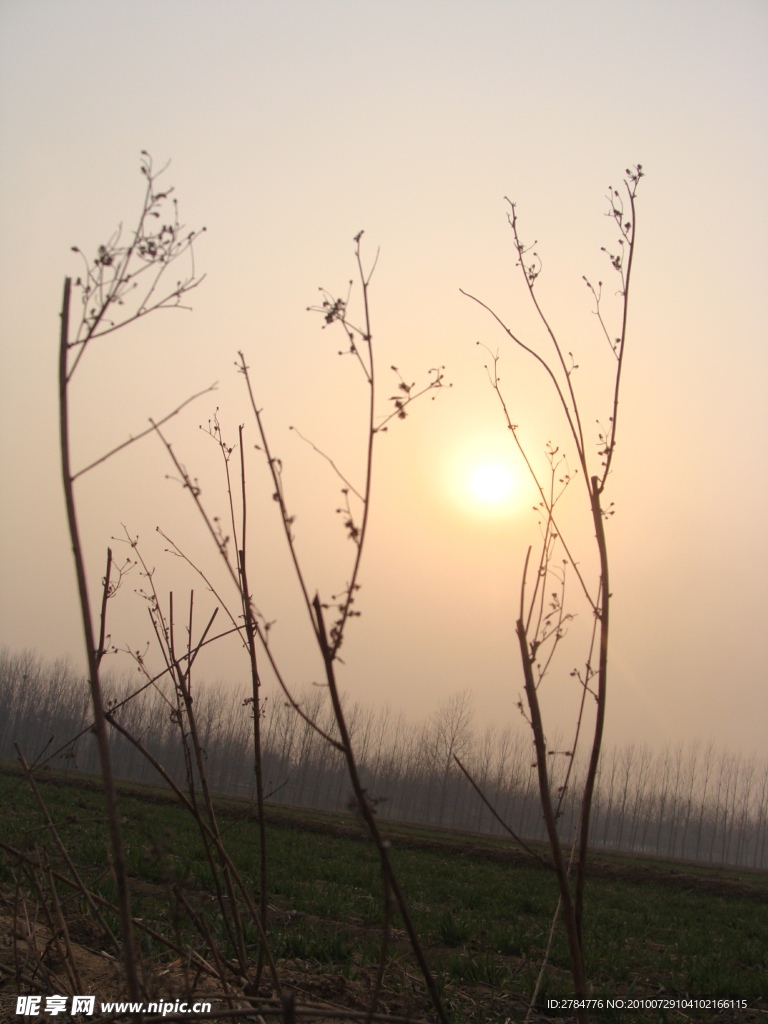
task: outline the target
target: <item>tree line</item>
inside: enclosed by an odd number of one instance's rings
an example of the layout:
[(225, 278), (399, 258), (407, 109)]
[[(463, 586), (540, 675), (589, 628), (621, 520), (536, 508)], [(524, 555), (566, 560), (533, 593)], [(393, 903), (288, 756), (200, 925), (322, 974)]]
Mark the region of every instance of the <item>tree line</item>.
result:
[[(496, 835), (505, 832), (499, 819), (526, 840), (546, 840), (529, 730), (508, 725), (503, 729), (475, 727), (470, 691), (462, 691), (446, 699), (425, 721), (414, 722), (386, 707), (347, 706), (347, 721), (358, 752), (361, 778), (380, 818)], [(768, 868), (768, 759), (719, 749), (714, 744), (695, 741), (654, 749), (640, 742), (606, 748), (597, 778), (589, 842), (601, 849), (762, 869)], [(28, 762), (46, 762), (59, 769), (98, 773), (98, 757), (91, 733), (90, 695), (86, 681), (66, 660), (47, 662), (33, 652), (15, 653), (0, 649), (0, 758), (13, 760), (17, 742)], [(342, 755), (308, 723), (315, 721), (326, 734), (335, 735), (335, 723), (323, 687), (310, 687), (301, 697), (302, 718), (277, 693), (261, 703), (265, 795), (268, 802), (334, 812), (348, 812), (352, 795)], [(212, 790), (248, 800), (254, 797), (252, 700), (228, 686), (200, 686), (194, 698)], [(112, 675), (105, 686), (106, 702), (125, 729), (138, 737), (180, 785), (186, 780), (172, 691), (162, 681), (139, 692), (131, 677)], [(114, 729), (109, 736), (116, 777), (150, 783), (159, 781), (148, 761)], [(578, 823), (578, 795), (585, 765), (576, 758), (557, 824), (564, 843), (572, 839)], [(570, 757), (553, 736), (550, 748), (553, 792), (565, 779)]]

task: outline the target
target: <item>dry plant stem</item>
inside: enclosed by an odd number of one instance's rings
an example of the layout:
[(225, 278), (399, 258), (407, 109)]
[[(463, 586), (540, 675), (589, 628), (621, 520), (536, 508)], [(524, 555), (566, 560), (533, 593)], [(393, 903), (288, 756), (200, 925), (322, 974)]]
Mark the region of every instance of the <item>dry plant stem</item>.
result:
[[(375, 379), (375, 368), (369, 299), (369, 285), (376, 264), (376, 260), (367, 276), (362, 265), (360, 242), (362, 231), (356, 238), (355, 256), (362, 288), (365, 328), (363, 336), (368, 352), (369, 416), (365, 482), (363, 494), (363, 511), (357, 555), (355, 559), (344, 605), (337, 627), (336, 639), (331, 652), (334, 658), (342, 641), (344, 629), (350, 613), (362, 561), (363, 542), (367, 534), (373, 476), (373, 459), (376, 430), (375, 425), (375, 402), (376, 398)], [(321, 644), (325, 644), (325, 638), (321, 638)]]
[(115, 948), (119, 952), (119, 943), (106, 922), (92, 898), (69, 854), (49, 813), (30, 768), (21, 751), (18, 744), (14, 744), (18, 758), (25, 773), (26, 778), (61, 854), (90, 909), (102, 930), (104, 935), (110, 938)]
[[(195, 757), (210, 824), (210, 832), (218, 839), (219, 833), (208, 790), (204, 758), (199, 740), (192, 704), (189, 675), (194, 657), (191, 644), (193, 595), (190, 596), (190, 609), (186, 660), (188, 668), (183, 672), (175, 653), (174, 634), (173, 595), (170, 595), (170, 618), (167, 624), (161, 616), (158, 600), (151, 574), (148, 574), (154, 602), (154, 612), (149, 608), (150, 618), (169, 670), (175, 682), (177, 700), (180, 694), (189, 723)], [(183, 717), (179, 709), (178, 721), (187, 769), (187, 776), (190, 794), (188, 805), (200, 829), (222, 917), (222, 922), (238, 957), (241, 972), (247, 972), (247, 961), (242, 927), (227, 864), (223, 862), (218, 869), (209, 835), (203, 828), (203, 820), (195, 796), (194, 775), (183, 725)], [(217, 613), (217, 608), (212, 614), (195, 652), (209, 630)], [(222, 890), (221, 874), (227, 891), (226, 897)], [(108, 716), (110, 723), (114, 724), (113, 718)]]
[(636, 177), (631, 179), (633, 187), (625, 182), (630, 205), (630, 220), (623, 224), (623, 213), (611, 196), (612, 212), (627, 243), (626, 273), (621, 262), (619, 270), (623, 285), (623, 301), (621, 331), (618, 350), (610, 432), (604, 441), (605, 460), (601, 476), (588, 476), (585, 464), (585, 479), (590, 481), (589, 494), (600, 563), (600, 606), (596, 613), (599, 618), (599, 650), (597, 710), (591, 754), (583, 795), (581, 826), (575, 900), (576, 919), (580, 942), (583, 950), (583, 918), (584, 892), (592, 802), (602, 743), (607, 695), (610, 592), (608, 554), (605, 532), (605, 512), (600, 503), (615, 450), (620, 388), (627, 334), (629, 295), (635, 248), (636, 220), (635, 196), (642, 170), (638, 164)]
[[(188, 957), (188, 952), (179, 945), (158, 932), (142, 920), (134, 920), (135, 927), (169, 950), (184, 958)], [(0, 840), (0, 848), (23, 864), (32, 869), (36, 869), (39, 865), (33, 858), (12, 846)], [(116, 913), (116, 907), (107, 899), (95, 893), (88, 891), (88, 900), (93, 902), (112, 913)], [(52, 875), (58, 882), (80, 892), (80, 885), (75, 881), (56, 871), (52, 871)], [(214, 978), (218, 978), (217, 972), (203, 961), (199, 963), (203, 972)], [(19, 929), (14, 925), (14, 936)], [(14, 915), (17, 916), (17, 911), (14, 906)], [(21, 896), (17, 891), (17, 901)]]
[(94, 634), (82, 547), (80, 538), (74, 496), (69, 434), (69, 402), (67, 369), (69, 346), (69, 318), (71, 279), (66, 277), (62, 302), (59, 359), (60, 450), (68, 524), (75, 566), (94, 717), (93, 728), (97, 742), (109, 829), (112, 864), (116, 882), (122, 942), (122, 953), (129, 1000), (136, 1001), (140, 998), (140, 991), (127, 872), (110, 752), (99, 671), (99, 657)]
[[(257, 803), (260, 838), (260, 910), (262, 935), (266, 930), (268, 893), (266, 836), (260, 726), (259, 699), (260, 682), (255, 638), (263, 639), (257, 628), (247, 580), (246, 561), (247, 515), (246, 488), (243, 441), (243, 427), (240, 428), (242, 527), (242, 541), (238, 551), (237, 572), (230, 562), (224, 545), (202, 504), (199, 493), (157, 425), (156, 431), (178, 470), (186, 488), (190, 491), (197, 507), (238, 590), (242, 607), (244, 627), (238, 627), (232, 615), (222, 602), (231, 620), (240, 633), (245, 632), (245, 646), (248, 653), (252, 684), (252, 698), (254, 721), (254, 767), (257, 790)], [(182, 692), (193, 737), (199, 774), (206, 794), (207, 790), (203, 765), (198, 752), (197, 732), (192, 707), (185, 690), (185, 684), (178, 666), (178, 689)], [(215, 433), (224, 455), (227, 489), (233, 533), (236, 542), (237, 535), (228, 458), (229, 453), (221, 439), (221, 433), (215, 418)], [(261, 946), (256, 974), (257, 987), (263, 970), (265, 949)], [(218, 832), (209, 798), (206, 796), (209, 818), (217, 836)], [(237, 933), (242, 946), (242, 932), (238, 923)], [(236, 903), (231, 900), (232, 912), (236, 915)], [(175, 551), (183, 557), (174, 544)], [(223, 874), (228, 878), (226, 867)]]
[[(105, 245), (99, 246), (99, 255), (91, 265), (76, 246), (72, 250), (83, 255), (84, 273), (78, 281), (83, 293), (83, 307), (80, 323), (70, 348), (78, 350), (66, 379), (71, 379), (90, 342), (95, 339), (114, 332), (154, 311), (165, 308), (190, 308), (181, 305), (181, 297), (201, 284), (204, 276), (198, 278), (195, 273), (193, 244), (200, 232), (193, 231), (182, 236), (183, 227), (178, 220), (178, 210), (174, 199), (173, 223), (167, 224), (161, 216), (162, 206), (174, 189), (155, 193), (155, 182), (167, 167), (155, 172), (150, 155), (142, 150), (141, 172), (146, 178), (145, 195), (138, 221), (129, 245), (121, 245), (122, 224)], [(184, 255), (190, 255), (191, 273), (159, 298), (156, 293), (158, 286), (171, 265)], [(126, 306), (126, 299), (132, 295), (133, 310), (124, 308), (116, 321), (110, 321), (107, 315), (113, 308)], [(149, 273), (150, 281), (145, 290), (139, 288), (139, 279)]]
[(271, 668), (287, 702), (306, 724), (332, 747), (340, 752), (343, 752), (341, 743), (317, 724), (302, 708), (298, 701), (293, 696), (281, 672), (278, 664), (273, 655), (263, 631), (257, 624), (255, 629), (263, 650), (268, 659)]
[[(246, 476), (243, 437), (243, 425), (239, 429), (239, 439), (241, 474), (241, 504), (242, 512), (241, 547), (239, 551), (239, 560), (242, 603), (251, 673), (254, 746), (254, 759), (260, 851), (260, 906), (262, 926), (265, 932), (267, 928), (268, 890), (268, 871), (266, 829), (264, 804), (263, 768), (261, 742), (260, 678), (257, 659), (255, 621), (247, 574), (247, 515)], [(255, 985), (258, 989), (263, 968), (263, 951), (260, 951)]]
[(583, 951), (583, 922), (584, 890), (588, 852), (590, 817), (604, 729), (607, 691), (609, 622), (610, 598), (608, 554), (604, 526), (604, 517), (600, 502), (600, 486), (597, 477), (591, 477), (591, 491), (592, 513), (600, 559), (600, 591), (602, 599), (599, 611), (599, 647), (597, 708), (592, 747), (583, 793), (581, 817), (579, 852), (576, 877), (575, 912), (580, 944)]
[[(191, 692), (189, 658), (192, 651), (188, 651), (188, 665), (186, 673), (181, 667), (175, 653), (174, 636), (173, 593), (170, 597), (170, 612), (167, 630), (157, 629), (158, 640), (162, 643), (162, 637), (167, 636), (167, 649), (164, 653), (172, 667), (177, 690), (181, 695), (188, 722), (199, 780), (211, 835), (217, 848), (221, 845), (219, 831), (212, 799), (208, 783), (204, 752), (200, 740)], [(222, 919), (238, 957), (242, 973), (247, 973), (247, 957), (243, 932), (229, 868), (227, 862), (221, 863), (221, 873), (227, 893), (225, 898), (220, 886), (220, 877), (206, 833), (202, 833), (222, 915)], [(191, 641), (193, 592), (190, 596), (190, 621), (189, 636)], [(198, 823), (202, 820), (196, 807), (196, 816)], [(194, 779), (190, 772), (190, 782)]]
[(382, 837), (372, 808), (360, 779), (350, 737), (338, 692), (334, 668), (335, 653), (328, 642), (321, 603), (317, 595), (313, 602), (317, 633), (325, 668), (326, 678), (349, 775), (358, 807), (380, 857), (382, 871), (386, 876), (399, 910), (414, 953), (439, 1019), (444, 1024), (449, 1024), (436, 984), (427, 963), (406, 902), (390, 860), (387, 843)]
[(389, 942), (391, 933), (392, 915), (392, 901), (391, 890), (388, 877), (383, 864), (380, 864), (383, 890), (384, 916), (382, 927), (382, 938), (379, 962), (370, 1006), (366, 1024), (370, 1024), (373, 1019), (383, 987), (384, 975), (386, 967)]
[[(29, 975), (25, 974), (22, 970), (17, 968), (11, 969), (0, 963), (0, 973), (10, 979), (15, 979), (17, 990), (20, 991), (22, 987), (28, 988), (33, 992), (37, 986), (34, 978)], [(14, 935), (14, 946), (16, 946), (16, 939)]]
[[(259, 847), (260, 891), (259, 898), (262, 928), (267, 932), (268, 889), (266, 831), (262, 762), (259, 695), (260, 682), (256, 654), (256, 639), (250, 595), (247, 578), (245, 552), (244, 547), (240, 552), (243, 604), (252, 682), (252, 699), (254, 743), (254, 772), (256, 783), (257, 809), (259, 836)], [(264, 955), (261, 949), (257, 966), (256, 987), (258, 987), (263, 969)], [(243, 544), (245, 544), (245, 504), (243, 510), (244, 527), (243, 532)]]
[[(108, 722), (130, 742), (155, 769), (176, 795), (179, 800), (195, 818), (201, 830), (213, 844), (222, 863), (226, 865), (240, 892), (259, 934), (260, 940), (263, 945), (267, 962), (275, 989), (279, 992), (281, 987), (275, 964), (268, 946), (267, 937), (261, 922), (261, 916), (252, 902), (246, 885), (223, 845), (220, 834), (216, 834), (201, 816), (188, 796), (180, 788), (153, 755), (143, 746), (141, 742), (109, 714)], [(0, 847), (4, 846), (0, 841)]]
[[(353, 328), (346, 320), (343, 312), (335, 318), (343, 325), (346, 335), (357, 334), (363, 341), (368, 360), (367, 365), (355, 345), (354, 351), (363, 369), (369, 389), (368, 431), (365, 467), (365, 482), (362, 493), (362, 519), (357, 535), (357, 553), (354, 561), (345, 599), (342, 604), (338, 621), (335, 625), (332, 645), (334, 657), (342, 641), (345, 627), (351, 612), (361, 565), (361, 557), (369, 519), (373, 468), (374, 441), (377, 430), (375, 423), (376, 380), (369, 302), (369, 287), (375, 264), (367, 275), (362, 264), (360, 233), (355, 238), (355, 255), (362, 289), (365, 329)], [(245, 379), (250, 402), (275, 489), (274, 495), (280, 509), (283, 525), (291, 557), (306, 609), (314, 630), (313, 606), (301, 567), (290, 527), (291, 522), (283, 491), (277, 460), (272, 455), (263, 419), (255, 398), (244, 353), (239, 351), (239, 368)]]
[[(268, 661), (277, 681), (289, 704), (300, 717), (327, 742), (337, 749), (341, 750), (339, 743), (329, 734), (323, 731), (312, 719), (308, 717), (291, 693), (277, 662), (269, 646), (267, 637), (254, 616), (253, 621), (255, 634)], [(205, 573), (171, 540), (158, 528), (161, 535), (173, 547), (173, 552), (186, 561), (190, 566), (204, 581), (207, 587), (220, 603), (233, 625), (233, 629), (205, 642), (209, 643), (232, 632), (237, 632), (242, 636), (244, 627), (237, 624), (233, 615)], [(172, 448), (158, 430), (159, 436), (185, 483), (185, 487), (190, 488), (191, 484), (185, 470), (177, 458)], [(215, 529), (198, 496), (192, 492), (193, 499), (204, 522), (212, 536), (216, 538)], [(229, 562), (225, 558), (225, 563), (231, 572)], [(247, 647), (247, 636), (242, 640)], [(220, 546), (217, 538), (216, 545)]]
[(191, 906), (178, 885), (174, 883), (173, 890), (174, 894), (183, 907), (195, 927), (204, 939), (216, 965), (216, 971), (225, 992), (230, 994), (231, 988), (227, 980), (227, 969), (220, 952), (218, 946), (212, 937), (204, 914)]
[[(502, 409), (504, 419), (533, 482), (540, 496), (542, 504), (547, 514), (548, 528), (557, 535), (569, 563), (576, 575), (581, 588), (588, 602), (594, 607), (595, 601), (581, 572), (578, 562), (571, 553), (566, 540), (559, 528), (554, 515), (554, 508), (549, 505), (546, 493), (539, 477), (518, 434), (518, 427), (513, 421), (501, 390), (498, 369), (499, 356), (483, 346), (490, 352), (493, 362), (493, 372), (489, 371), (490, 382)], [(486, 304), (471, 294), (460, 289), (461, 293), (488, 311), (507, 333), (512, 340), (520, 344), (515, 336), (493, 310)], [(526, 346), (522, 345), (526, 352), (530, 351)], [(535, 607), (532, 599), (530, 607)]]
[(120, 451), (147, 436), (181, 412), (185, 407), (204, 395), (208, 394), (217, 389), (217, 382), (192, 395), (181, 403), (172, 411), (139, 433), (129, 438), (73, 474), (73, 482), (86, 473), (105, 462)]
[[(556, 809), (556, 820), (560, 817), (562, 805), (566, 797), (575, 761), (575, 752), (577, 748), (583, 723), (587, 692), (593, 693), (588, 686), (591, 665), (599, 624), (598, 616), (594, 616), (591, 638), (586, 660), (585, 675), (574, 734), (571, 746), (569, 762), (560, 793)], [(600, 591), (598, 591), (598, 602), (600, 599)], [(573, 850), (570, 857), (573, 861)]]
[[(24, 930), (22, 934), (27, 942), (27, 948), (34, 961), (34, 968), (33, 977), (39, 972), (45, 980), (47, 991), (53, 992), (56, 979), (45, 963), (45, 957), (48, 947), (41, 951), (38, 946), (36, 927), (30, 922), (26, 899), (22, 901), (22, 906), (24, 918)], [(38, 862), (28, 859), (24, 865), (26, 875), (37, 895), (38, 907), (42, 907), (49, 924), (52, 935), (55, 934), (45, 903), (41, 886), (37, 877)], [(17, 891), (21, 888), (17, 879)], [(35, 914), (35, 926), (38, 918)]]
[(502, 818), (491, 803), (487, 798), (470, 773), (458, 756), (454, 754), (453, 757), (456, 763), (482, 801), (493, 816), (507, 833), (527, 852), (542, 864), (543, 867), (551, 868), (552, 864), (529, 846), (520, 838)]
[(110, 595), (110, 583), (112, 564), (112, 550), (108, 547), (106, 569), (102, 589), (102, 599), (100, 619), (100, 633), (96, 656), (99, 664), (100, 664), (105, 652), (106, 634), (107, 610), (107, 605)]
[[(391, 890), (399, 907), (412, 947), (440, 1021), (448, 1024), (436, 985), (429, 969), (389, 858), (387, 846), (380, 834), (372, 807), (361, 782), (336, 681), (334, 667), (347, 623), (354, 613), (352, 607), (357, 589), (363, 549), (369, 520), (375, 434), (384, 426), (375, 424), (375, 370), (368, 291), (374, 267), (367, 274), (363, 268), (360, 247), (361, 232), (355, 238), (355, 256), (362, 289), (364, 312), (364, 328), (355, 327), (346, 318), (346, 301), (327, 299), (322, 310), (326, 325), (338, 321), (344, 329), (350, 348), (362, 368), (369, 390), (369, 405), (364, 485), (361, 490), (352, 489), (362, 502), (362, 514), (359, 526), (351, 517), (346, 525), (356, 546), (356, 551), (346, 591), (336, 605), (338, 616), (329, 637), (325, 627), (322, 603), (318, 595), (310, 599), (294, 540), (292, 528), (293, 519), (289, 514), (282, 485), (281, 464), (272, 454), (261, 412), (256, 402), (244, 354), (239, 352), (239, 369), (245, 378), (247, 390), (274, 487), (273, 496), (279, 507), (284, 532), (299, 586), (322, 658), (339, 741), (326, 737), (343, 754), (359, 810), (379, 854), (382, 872), (386, 880), (385, 891)], [(410, 387), (401, 381), (407, 395), (405, 400), (396, 400), (397, 415), (404, 416), (404, 407), (411, 399)], [(258, 630), (259, 637), (270, 661), (274, 665), (265, 636)], [(430, 385), (425, 391), (439, 385), (441, 378), (438, 370), (436, 385)], [(320, 733), (320, 729), (310, 720), (310, 725)], [(326, 457), (338, 474), (334, 461)], [(362, 355), (356, 339), (364, 346)], [(289, 697), (294, 708), (297, 703)]]
[(352, 493), (362, 502), (365, 498), (340, 470), (332, 458), (314, 444), (311, 440), (304, 436), (297, 427), (291, 426), (289, 429), (296, 433), (303, 441), (311, 447), (313, 451), (328, 463), (335, 473), (345, 486)]
[[(28, 868), (27, 873), (34, 887), (51, 935), (42, 953), (38, 953), (41, 964), (48, 959), (48, 950), (54, 947), (59, 960), (64, 966), (72, 992), (78, 991), (75, 986), (78, 982), (67, 929), (61, 914), (61, 908), (54, 888), (47, 899), (42, 884), (39, 880), (37, 872)], [(40, 856), (42, 873), (49, 885), (53, 885), (50, 865), (44, 851)]]
[(533, 993), (532, 993), (528, 1010), (525, 1018), (523, 1024), (528, 1024), (535, 1006), (549, 959), (553, 939), (562, 904), (562, 897), (559, 897), (549, 934), (546, 948)]
[[(601, 312), (602, 281), (596, 288), (584, 277), (595, 301), (595, 314), (617, 364), (612, 386), (610, 425), (599, 436), (600, 473), (592, 472), (582, 422), (582, 416), (572, 377), (576, 364), (565, 359), (564, 349), (541, 307), (534, 286), (541, 270), (541, 258), (520, 240), (515, 203), (510, 203), (509, 220), (520, 267), (528, 295), (545, 330), (553, 355), (544, 356), (524, 342), (489, 306), (472, 296), (468, 296), (488, 311), (516, 345), (536, 361), (546, 373), (556, 393), (572, 440), (589, 502), (595, 534), (599, 567), (596, 594), (593, 598), (576, 561), (555, 521), (554, 511), (562, 491), (555, 491), (556, 449), (546, 448), (552, 472), (548, 493), (524, 449), (500, 391), (497, 369), (498, 357), (494, 355), (491, 383), (499, 399), (509, 429), (539, 492), (544, 519), (543, 536), (534, 589), (526, 607), (525, 584), (531, 550), (526, 557), (517, 630), (525, 684), (525, 691), (536, 753), (540, 800), (558, 877), (575, 993), (580, 999), (588, 996), (583, 934), (584, 891), (589, 845), (590, 819), (603, 736), (607, 693), (610, 590), (607, 546), (604, 526), (607, 513), (602, 498), (615, 450), (618, 408), (627, 333), (629, 292), (635, 245), (635, 195), (643, 172), (641, 164), (628, 171), (624, 183), (630, 209), (630, 219), (625, 219), (624, 203), (618, 191), (610, 189), (610, 216), (620, 230), (619, 251), (614, 254), (603, 248), (621, 282), (620, 294), (622, 302), (620, 337), (611, 338)], [(552, 804), (545, 735), (536, 691), (549, 667), (569, 616), (564, 613), (565, 573), (551, 565), (555, 543), (560, 543), (565, 554), (564, 565), (574, 570), (595, 619), (583, 676), (575, 669), (571, 674), (581, 682), (582, 694), (568, 772), (556, 809)], [(572, 894), (556, 826), (557, 819), (568, 782), (580, 734), (587, 691), (595, 698), (597, 707), (588, 767), (582, 791), (575, 890)], [(552, 574), (561, 582), (560, 592), (545, 609), (545, 586)], [(539, 660), (539, 648), (549, 643), (548, 656)], [(598, 652), (598, 669), (591, 667), (596, 645)], [(577, 1013), (578, 1021), (588, 1021), (587, 1010)], [(566, 467), (563, 486), (567, 486), (571, 476)], [(589, 684), (597, 674), (597, 691)]]
[(53, 909), (58, 926), (58, 930), (64, 941), (65, 953), (64, 962), (66, 971), (72, 986), (72, 991), (76, 993), (85, 991), (79, 972), (69, 933), (56, 888), (50, 865), (46, 862), (46, 875)]
[[(601, 493), (606, 483), (615, 449), (615, 442), (618, 418), (620, 388), (624, 359), (625, 342), (627, 334), (629, 304), (628, 302), (635, 248), (636, 220), (636, 212), (635, 199), (639, 178), (634, 180), (634, 188), (627, 188), (630, 205), (630, 226), (621, 229), (627, 244), (627, 265), (626, 274), (622, 274), (623, 280), (623, 309), (619, 350), (617, 356), (617, 366), (614, 390), (613, 411), (611, 420), (610, 437), (607, 447), (606, 462), (596, 492)], [(621, 218), (617, 219), (621, 228)]]
[(568, 874), (557, 829), (551, 796), (547, 765), (547, 750), (529, 646), (524, 623), (521, 617), (516, 624), (524, 675), (525, 690), (529, 706), (531, 727), (533, 732), (541, 805), (562, 899), (562, 906), (576, 997), (580, 999), (588, 998), (584, 952), (569, 883)]
[[(553, 916), (546, 947), (537, 979), (536, 983), (525, 1019), (524, 1024), (528, 1024), (531, 1015), (534, 1010), (536, 1002), (544, 977), (549, 960), (557, 924), (562, 907), (562, 896), (559, 896), (557, 904)], [(577, 843), (575, 839), (571, 846), (571, 852), (569, 858), (568, 868), (569, 874), (572, 865)]]
[[(53, 760), (74, 743), (88, 733), (93, 731), (93, 722), (72, 736), (63, 744), (41, 761), (40, 754), (30, 767), (33, 771), (43, 767)], [(164, 676), (170, 674), (170, 668), (166, 668), (153, 677), (149, 678), (144, 685), (111, 707), (110, 711), (113, 714), (139, 696), (150, 687), (156, 687), (157, 682)], [(228, 630), (215, 636), (198, 643), (195, 654), (201, 648), (235, 632), (240, 633), (242, 628), (235, 626), (232, 630)], [(132, 653), (130, 650), (125, 653)]]
[(250, 380), (249, 371), (243, 351), (238, 351), (240, 362), (237, 367), (244, 376), (251, 406), (256, 421), (260, 439), (275, 487), (275, 498), (279, 505), (284, 529), (288, 542), (290, 554), (305, 606), (312, 619), (311, 602), (289, 526), (290, 519), (285, 503), (282, 486), (278, 472), (276, 459), (272, 456), (260, 409), (257, 404)]
[[(98, 257), (91, 263), (84, 258), (84, 276), (77, 281), (84, 301), (80, 320), (72, 341), (69, 336), (72, 279), (65, 278), (61, 315), (59, 375), (60, 453), (69, 531), (75, 565), (94, 718), (93, 728), (97, 743), (108, 818), (112, 866), (116, 882), (127, 993), (131, 1001), (138, 1001), (140, 990), (124, 850), (109, 748), (99, 670), (105, 634), (105, 609), (109, 588), (110, 557), (104, 589), (101, 637), (97, 648), (87, 586), (84, 556), (77, 522), (69, 429), (69, 384), (86, 350), (92, 342), (158, 309), (180, 306), (182, 296), (200, 283), (192, 264), (191, 276), (178, 281), (165, 296), (156, 290), (171, 264), (185, 253), (193, 259), (192, 249), (196, 231), (182, 236), (183, 229), (176, 215), (171, 223), (154, 224), (170, 191), (155, 192), (156, 174), (150, 156), (143, 151), (141, 169), (146, 179), (146, 190), (137, 226), (128, 245), (120, 244), (120, 229), (106, 244), (99, 247)], [(125, 300), (132, 293), (136, 302), (132, 310), (125, 307)], [(112, 322), (107, 315), (113, 311), (123, 314)], [(139, 282), (148, 279), (146, 288), (139, 289)]]

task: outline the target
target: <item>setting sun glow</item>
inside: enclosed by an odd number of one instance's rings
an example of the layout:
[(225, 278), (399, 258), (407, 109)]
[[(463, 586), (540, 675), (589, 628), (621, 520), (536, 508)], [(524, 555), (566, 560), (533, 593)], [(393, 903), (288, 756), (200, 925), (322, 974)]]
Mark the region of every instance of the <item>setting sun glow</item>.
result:
[(525, 502), (524, 488), (520, 480), (513, 453), (497, 438), (493, 437), (489, 440), (482, 438), (460, 444), (444, 464), (445, 482), (453, 501), (466, 514), (483, 517), (502, 517), (516, 512)]
[(472, 467), (468, 475), (468, 485), (471, 495), (480, 503), (487, 506), (497, 506), (508, 503), (514, 493), (514, 481), (509, 468), (499, 461), (489, 460), (478, 464)]

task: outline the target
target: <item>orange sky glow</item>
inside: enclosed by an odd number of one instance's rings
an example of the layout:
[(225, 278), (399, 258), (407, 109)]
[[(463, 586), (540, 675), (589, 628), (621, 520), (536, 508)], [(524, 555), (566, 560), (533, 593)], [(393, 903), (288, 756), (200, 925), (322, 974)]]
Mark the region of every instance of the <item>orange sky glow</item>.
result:
[[(611, 281), (603, 247), (616, 243), (604, 196), (638, 160), (646, 171), (638, 196), (637, 245), (616, 458), (609, 483), (613, 618), (607, 741), (657, 744), (700, 737), (739, 750), (762, 751), (768, 717), (766, 402), (768, 355), (764, 310), (768, 67), (768, 7), (756, 0), (640, 4), (483, 2), (195, 2), (7, 0), (0, 7), (0, 356), (0, 466), (0, 644), (84, 663), (57, 453), (56, 345), (62, 281), (81, 272), (72, 245), (92, 254), (121, 222), (128, 233), (141, 201), (140, 151), (148, 150), (176, 192), (184, 224), (207, 229), (195, 249), (196, 268), (207, 278), (189, 298), (193, 311), (161, 311), (94, 346), (72, 385), (75, 462), (81, 467), (201, 389), (218, 384), (168, 425), (168, 437), (214, 515), (227, 516), (220, 450), (204, 430), (216, 413), (231, 444), (245, 423), (253, 590), (289, 679), (300, 690), (322, 672), (295, 585), (236, 355), (244, 351), (282, 476), (306, 579), (326, 600), (345, 587), (354, 550), (344, 528), (342, 479), (362, 487), (368, 387), (354, 358), (338, 356), (345, 338), (306, 310), (328, 293), (350, 297), (350, 316), (362, 318), (353, 238), (361, 229), (364, 266), (379, 258), (369, 288), (380, 417), (390, 414), (400, 381), (423, 387), (440, 366), (448, 385), (423, 396), (377, 435), (369, 537), (355, 619), (344, 646), (343, 686), (350, 700), (389, 705), (421, 718), (452, 693), (471, 689), (478, 724), (522, 723), (515, 706), (522, 687), (514, 629), (526, 550), (538, 542), (537, 495), (490, 383), (488, 365), (497, 351), (501, 391), (530, 460), (543, 472), (547, 442), (568, 454), (568, 435), (541, 368), (513, 346), (493, 318), (459, 289), (479, 297), (541, 352), (548, 343), (517, 270), (505, 196), (515, 201), (523, 236), (542, 256), (537, 295), (577, 366), (573, 377), (596, 448), (607, 416), (610, 358), (581, 275)], [(216, 603), (195, 571), (170, 554), (158, 527), (226, 588), (211, 543), (161, 444), (151, 435), (82, 477), (77, 490), (94, 601), (109, 544), (123, 558), (134, 536), (162, 594), (196, 592), (201, 622)], [(552, 730), (566, 729), (579, 697), (570, 675), (590, 620), (574, 591), (575, 618), (542, 695)], [(110, 604), (112, 643), (135, 650), (152, 641), (137, 571)], [(577, 478), (563, 500), (563, 522), (585, 573), (595, 569), (591, 526)], [(240, 686), (249, 673), (242, 651), (231, 639), (207, 656), (199, 674), (221, 687)], [(608, 319), (620, 309), (612, 284), (604, 297)], [(127, 655), (113, 656), (114, 671), (136, 672)]]

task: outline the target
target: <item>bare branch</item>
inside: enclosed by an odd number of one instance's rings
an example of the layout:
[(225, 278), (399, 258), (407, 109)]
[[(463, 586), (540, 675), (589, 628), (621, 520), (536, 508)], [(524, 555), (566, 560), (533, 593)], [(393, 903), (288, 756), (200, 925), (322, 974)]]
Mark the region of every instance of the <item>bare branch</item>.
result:
[(72, 478), (73, 481), (109, 459), (115, 454), (151, 433), (177, 415), (188, 405), (200, 397), (217, 389), (217, 382), (187, 398), (173, 410), (155, 422), (150, 419), (150, 426), (136, 435), (129, 438), (75, 473)]

